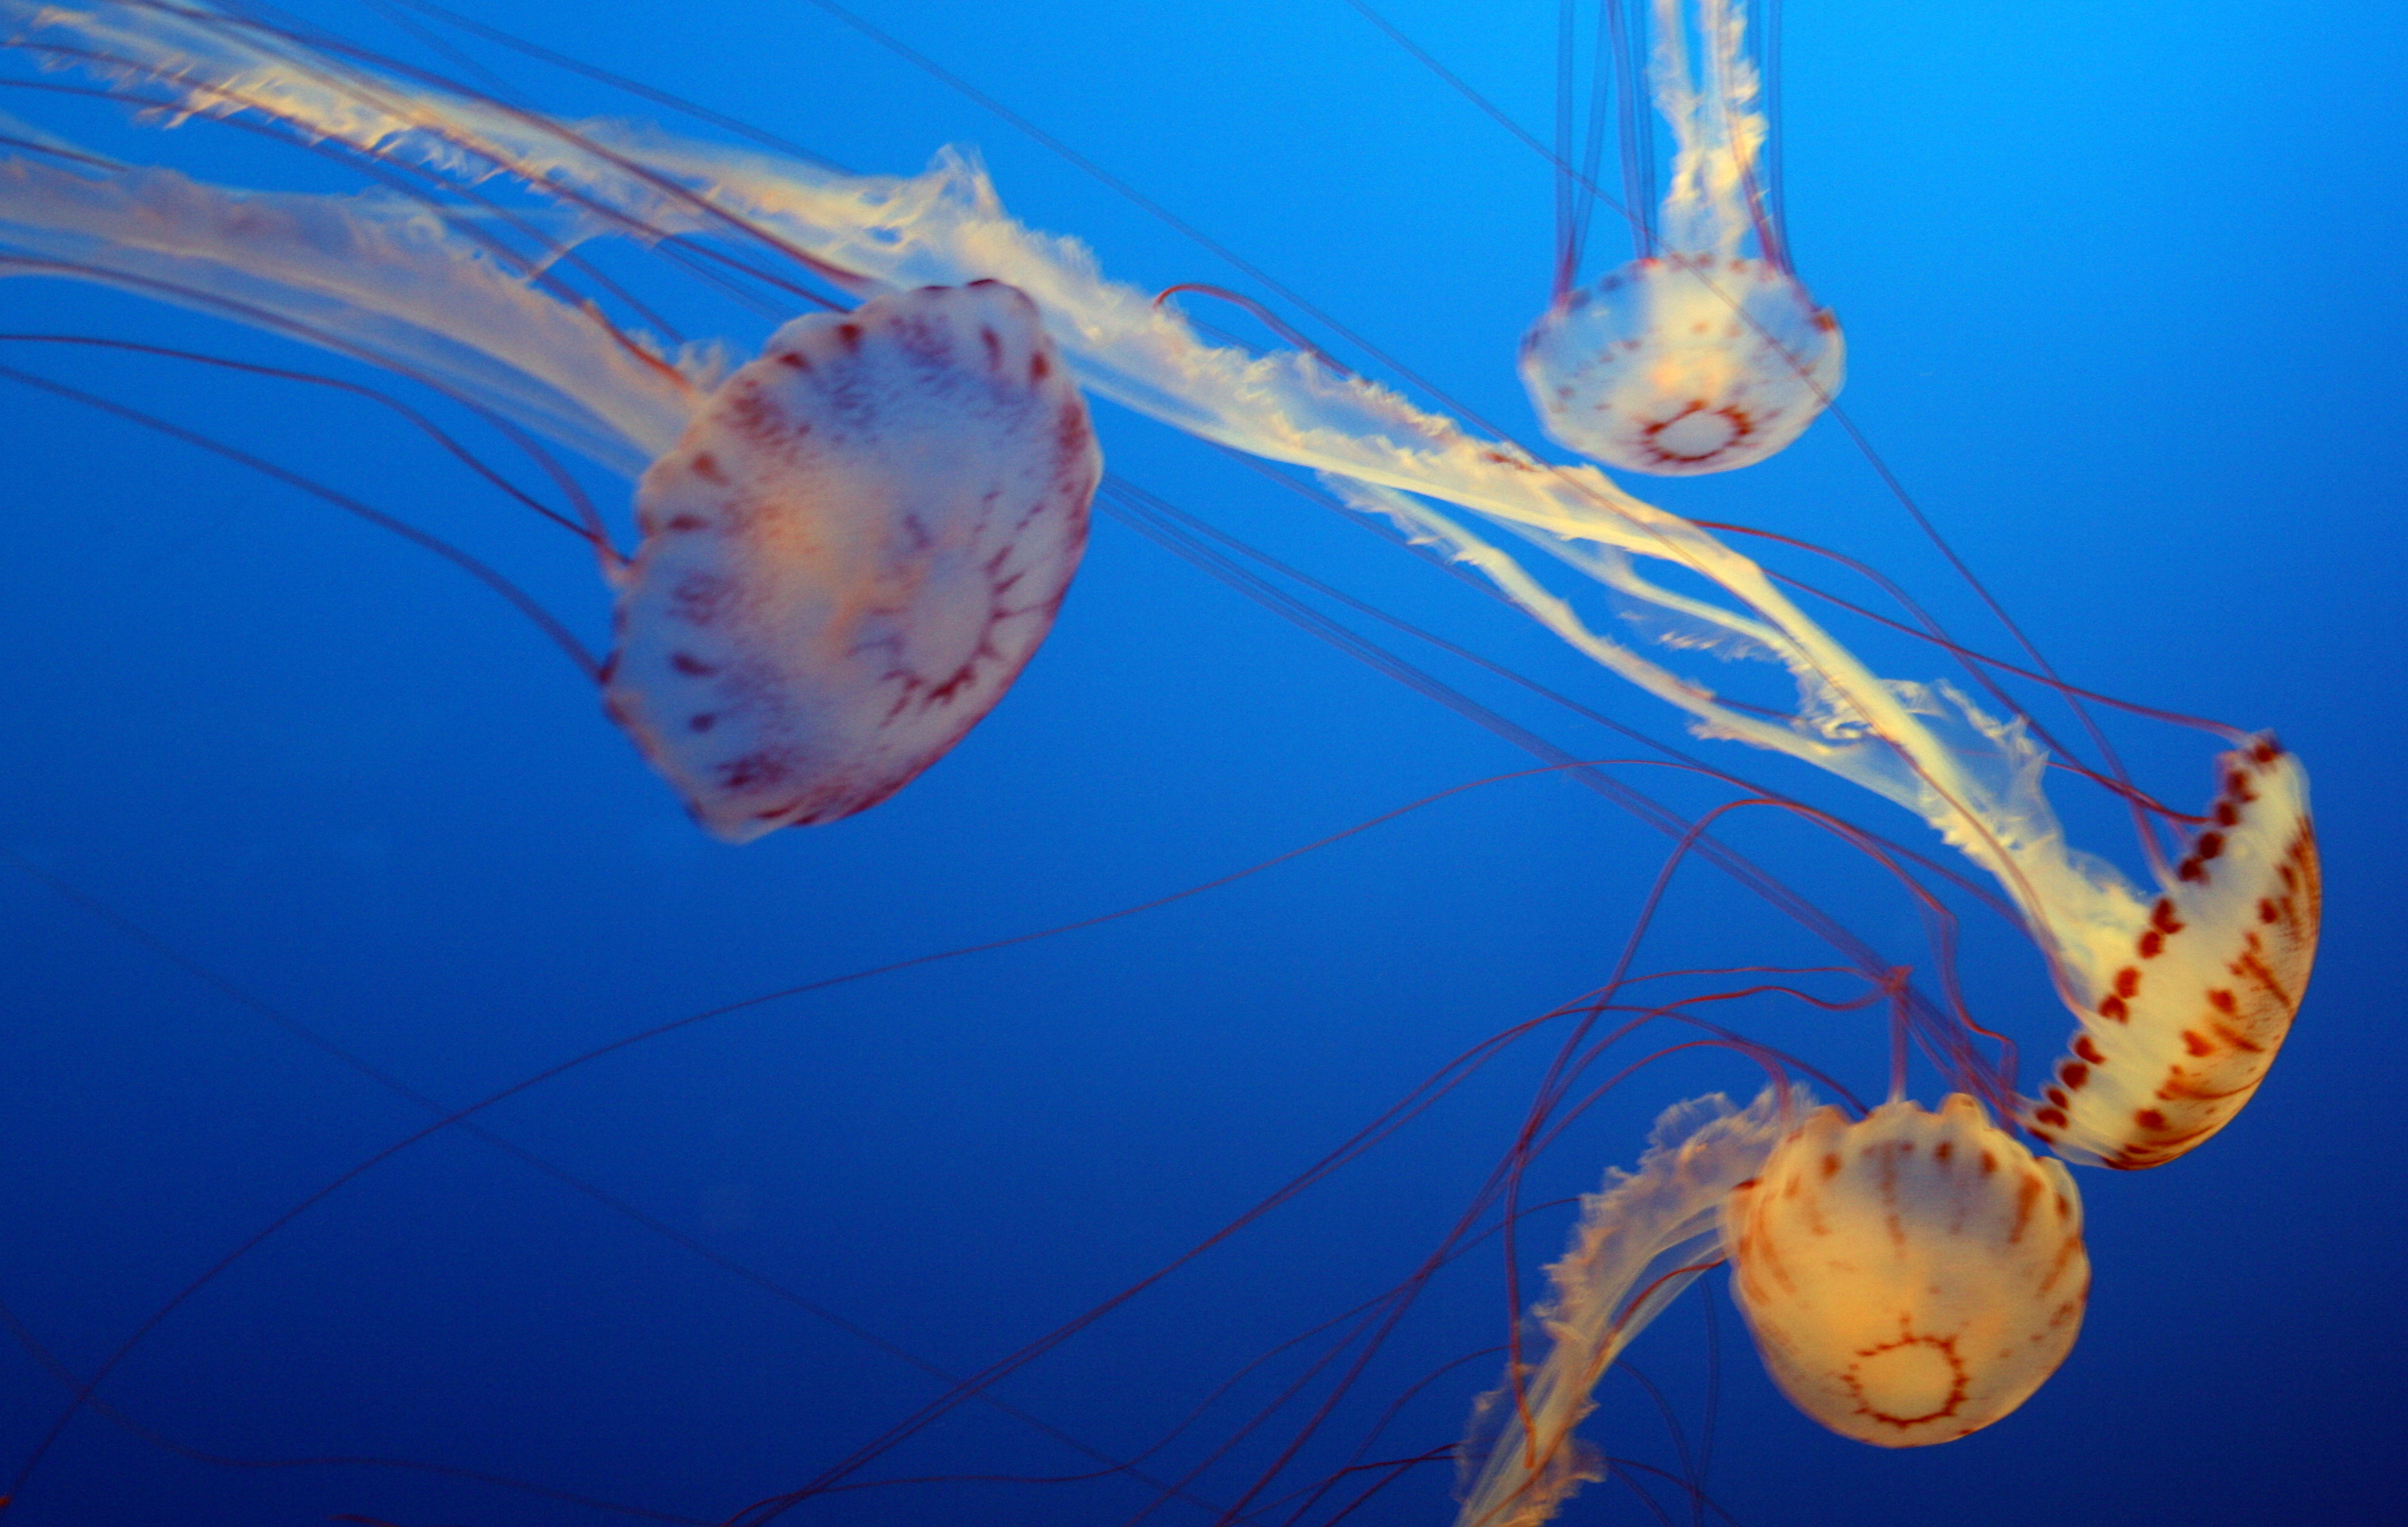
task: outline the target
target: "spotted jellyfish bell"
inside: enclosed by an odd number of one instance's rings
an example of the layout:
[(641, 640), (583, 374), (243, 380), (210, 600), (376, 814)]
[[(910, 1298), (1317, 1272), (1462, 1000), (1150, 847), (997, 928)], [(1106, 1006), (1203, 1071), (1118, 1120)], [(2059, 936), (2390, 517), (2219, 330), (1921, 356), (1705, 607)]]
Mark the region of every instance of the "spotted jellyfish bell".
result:
[(2303, 768), (2269, 735), (2219, 758), (2221, 792), (2181, 862), (2162, 878), (2161, 895), (2053, 929), (2081, 1020), (2071, 1049), (2024, 1119), (2028, 1131), (2077, 1163), (2133, 1169), (2161, 1164), (2192, 1149), (2229, 1122), (2257, 1092), (2292, 1024), (2311, 974), (2320, 928), (2321, 874)]
[(738, 843), (782, 826), (828, 821), (877, 805), (940, 757), (999, 700), (1048, 632), (1082, 555), (1101, 462), (1080, 392), (1024, 293), (988, 280), (882, 295), (850, 314), (808, 315), (786, 325), (697, 410), (678, 445), (652, 464), (638, 488), (640, 548), (618, 577), (617, 647), (607, 672), (606, 704), (710, 832)]
[(1674, 254), (1634, 261), (1587, 287), (1566, 293), (1524, 337), (1519, 364), (1522, 377), (1548, 433), (1561, 444), (1611, 466), (1660, 475), (1700, 475), (1748, 465), (1770, 457), (1796, 439), (1840, 389), (1844, 379), (1844, 344), (1837, 322), (1793, 277), (1768, 260)]
[(1934, 1115), (1910, 1101), (1890, 1102), (1853, 1124), (1835, 1107), (1819, 1108), (1725, 1200), (1721, 1219), (1735, 1295), (1772, 1379), (1803, 1412), (1840, 1434), (1885, 1448), (1925, 1446), (1960, 1438), (2010, 1414), (2057, 1368), (2077, 1337), (2090, 1280), (2078, 1193), (2063, 1163), (2033, 1155), (1993, 1123), (1971, 1096), (1952, 1093)]

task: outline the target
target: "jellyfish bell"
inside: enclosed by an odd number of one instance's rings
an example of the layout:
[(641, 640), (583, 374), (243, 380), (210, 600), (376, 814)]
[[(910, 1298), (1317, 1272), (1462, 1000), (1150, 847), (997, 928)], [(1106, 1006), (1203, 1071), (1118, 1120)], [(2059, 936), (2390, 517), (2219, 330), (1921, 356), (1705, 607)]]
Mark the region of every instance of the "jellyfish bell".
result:
[(2229, 1123), (2261, 1085), (2298, 1012), (2313, 966), (2321, 920), (2321, 871), (2303, 768), (2271, 737), (2260, 737), (2219, 758), (2220, 791), (2204, 823), (2151, 903), (2126, 900), (2107, 915), (2062, 929), (2060, 960), (2079, 985), (2076, 1037), (2023, 1120), (2033, 1135), (2071, 1161), (2128, 1170), (2162, 1164), (2193, 1149)]
[(714, 835), (739, 842), (779, 827), (831, 821), (875, 806), (948, 751), (1000, 698), (1047, 634), (1079, 562), (1101, 464), (1083, 400), (1025, 294), (995, 281), (882, 295), (853, 312), (795, 319), (703, 405), (677, 447), (651, 465), (638, 490), (641, 547), (619, 577), (618, 646), (607, 671), (606, 705)]
[(1840, 1434), (1884, 1448), (1918, 1447), (1957, 1439), (2000, 1420), (2027, 1400), (2062, 1363), (2079, 1332), (2090, 1277), (2078, 1192), (2063, 1163), (2033, 1155), (1963, 1092), (1949, 1095), (1936, 1115), (1905, 1099), (1886, 1104), (1853, 1123), (1835, 1108), (1821, 1108), (1770, 1152), (1756, 1177), (1734, 1188), (1722, 1207), (1723, 1240), (1733, 1267), (1731, 1288), (1773, 1380), (1801, 1411)]
[(1519, 364), (1523, 380), (1551, 437), (1611, 466), (1667, 476), (1717, 473), (1764, 461), (1796, 440), (1838, 391), (1843, 378), (1843, 343), (1837, 322), (1791, 275), (1766, 260), (1671, 254), (1638, 260), (1559, 299), (1523, 339)]
[[(1646, 140), (1632, 141), (1626, 115), (1626, 196), (1640, 256), (1585, 287), (1573, 284), (1579, 239), (1564, 235), (1554, 301), (1521, 341), (1519, 373), (1544, 428), (1556, 442), (1613, 467), (1668, 477), (1717, 473), (1762, 462), (1796, 440), (1844, 384), (1844, 343), (1837, 321), (1795, 276), (1766, 186), (1770, 125), (1759, 106), (1759, 71), (1745, 51), (1746, 20), (1742, 0), (1655, 0), (1653, 65), (1645, 72), (1654, 108), (1673, 130), (1672, 179), (1659, 209), (1648, 207)], [(1626, 92), (1637, 89), (1636, 36), (1616, 27), (1611, 34)]]
[[(1602, 664), (1690, 711), (1700, 728), (1813, 762), (1914, 809), (2011, 885), (2028, 888), (2036, 923), (2060, 905), (2046, 807), (2000, 789), (1984, 761), (2015, 753), (1986, 735), (1963, 747), (1942, 739), (1937, 719), (1967, 724), (1970, 714), (1871, 676), (1821, 633), (1751, 564), (1698, 529), (1633, 500), (1595, 472), (1544, 473), (1515, 450), (1477, 438), (1374, 386), (1343, 385), (1298, 357), (1251, 357), (1197, 345), (1181, 327), (1102, 280), (1082, 250), (1012, 223), (982, 178), (956, 160), (920, 178), (830, 176), (652, 136), (638, 140), (600, 123), (581, 141), (469, 99), (413, 101), (398, 87), (315, 100), (309, 90), (327, 74), (217, 57), (242, 39), (229, 30), (160, 50), (167, 73), (190, 69), (196, 94), (255, 86), (303, 132), (348, 133), (364, 153), (415, 140), (525, 171), (528, 180), (644, 215), (640, 226), (665, 243), (706, 222), (695, 203), (710, 202), (894, 290), (1007, 270), (1036, 297), (1060, 349), (1102, 390), (1207, 437), (1328, 473), (1350, 502), (1392, 518), (1497, 578), (1512, 597)], [(1669, 606), (1634, 570), (1636, 557), (1657, 556), (1704, 572), (1738, 601), (1702, 615), (1787, 662), (1811, 697), (1797, 720), (1717, 705), (1712, 692), (1591, 631), (1490, 556), (1492, 549), (1407, 493), (1451, 501), (1509, 527), (1620, 592)], [(191, 7), (140, 8), (163, 34), (194, 25)], [(1720, 1200), (1706, 1195), (1702, 1214), (1664, 1220), (1703, 1234)], [(686, 429), (693, 406), (672, 383), (666, 414)], [(1608, 1299), (1605, 1329), (1627, 1335), (1635, 1324)], [(643, 455), (667, 468), (680, 446), (674, 435)], [(681, 673), (670, 648), (660, 685), (716, 676)], [(1695, 1271), (1686, 1261), (1642, 1278), (1641, 1286)], [(626, 358), (628, 349), (598, 331), (598, 353)], [(680, 712), (664, 699), (654, 723), (668, 729)], [(1589, 1262), (1632, 1264), (1602, 1245)], [(662, 548), (660, 578), (685, 553)], [(1693, 1234), (1683, 1231), (1667, 1247), (1684, 1256)], [(629, 370), (656, 377), (661, 368), (638, 357)], [(400, 121), (378, 114), (400, 103)]]

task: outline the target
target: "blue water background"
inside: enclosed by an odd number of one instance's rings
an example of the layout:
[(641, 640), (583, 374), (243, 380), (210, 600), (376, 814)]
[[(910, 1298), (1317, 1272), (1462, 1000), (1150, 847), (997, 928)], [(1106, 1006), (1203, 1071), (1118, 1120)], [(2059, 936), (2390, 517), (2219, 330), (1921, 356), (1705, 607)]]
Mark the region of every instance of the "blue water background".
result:
[[(622, 739), (561, 655), (485, 591), (425, 554), (231, 464), (20, 389), (0, 392), (0, 1294), (24, 1337), (83, 1376), (179, 1289), (425, 1115), (280, 1024), (297, 1025), (449, 1105), (681, 1015), (1180, 891), (1529, 760), (1115, 524), (1102, 523), (1059, 626), (1008, 701), (940, 766), (858, 820), (731, 849), (708, 840)], [(2273, 728), (2308, 762), (2328, 859), (2326, 950), (2294, 1037), (2258, 1100), (2221, 1136), (2173, 1166), (2137, 1176), (2081, 1173), (2097, 1271), (2083, 1340), (2019, 1413), (1971, 1440), (1886, 1454), (1830, 1436), (1771, 1391), (1725, 1301), (1711, 1474), (1713, 1502), (1745, 1527), (2381, 1520), (2397, 1508), (2408, 1232), (2401, 1230), (2402, 10), (2369, 0), (2313, 11), (2220, 4), (1787, 7), (1783, 145), (1796, 259), (1847, 327), (1847, 407), (2014, 618), (2071, 679), (2155, 706)], [(412, 1148), (313, 1207), (168, 1317), (68, 1430), (8, 1518), (12, 1527), (633, 1520), (502, 1486), (373, 1463), (241, 1467), (194, 1456), (408, 1460), (702, 1520), (796, 1487), (939, 1392), (1166, 1263), (1297, 1174), (1454, 1055), (1597, 982), (1639, 909), (1665, 842), (1557, 778), (1462, 794), (1238, 883), (1105, 926), (759, 1005), (602, 1060), (492, 1110), (509, 1142), (851, 1324), (810, 1314), (528, 1163), (457, 1132)], [(1538, 438), (1510, 366), (1549, 276), (1551, 178), (1540, 159), (1338, 1), (861, 0), (861, 12), (1523, 439)], [(1362, 1159), (999, 1386), (996, 1394), (1096, 1450), (1149, 1447), (1233, 1370), (1405, 1276), (1498, 1161), (1544, 1048), (1526, 1045)], [(988, 109), (808, 4), (479, 4), (477, 15), (878, 172), (911, 172), (942, 144), (976, 145), (1012, 210), (1148, 288), (1214, 280), (1299, 310)], [(598, 644), (608, 607), (589, 558), (369, 406), (165, 362), (7, 348), (0, 360), (49, 374), (257, 451), (430, 528), (518, 578)], [(1098, 426), (1114, 470), (1415, 621), (1426, 621), (1619, 719), (1678, 738), (1668, 714), (1428, 566), (1184, 438), (1104, 406)], [(2007, 644), (1828, 421), (1774, 463), (1698, 481), (1634, 485), (1683, 512), (1808, 537), (1874, 564), (1923, 593), (1970, 640)], [(1346, 1447), (1425, 1374), (1502, 1340), (1510, 1305), (1492, 1243), (1451, 1267), (1288, 1487), (1346, 1462)], [(1154, 1497), (1129, 1481), (920, 1483), (830, 1495), (793, 1522), (1068, 1524), (1125, 1521)], [(1387, 13), (1498, 107), (1543, 133), (1554, 94), (1554, 6), (1390, 3)], [(0, 285), (0, 321), (343, 372), (340, 362), (125, 297), (31, 280)], [(198, 175), (296, 189), (354, 183), (322, 161), (202, 123), (167, 133), (12, 92), (0, 107)], [(1729, 1056), (1688, 1056), (1642, 1071), (1565, 1135), (1535, 1170), (1531, 1202), (1634, 1162), (1652, 1115), (1756, 1075)], [(1684, 872), (1643, 964), (1828, 963), (1828, 954), (1716, 872)], [(1730, 836), (1901, 963), (1927, 963), (1906, 900), (1815, 833), (1769, 815)], [(1064, 1476), (1096, 1465), (1025, 1423), (976, 1405), (856, 1477)], [(1976, 1011), (2026, 1047), (2028, 1078), (2070, 1022), (2015, 933), (1969, 913), (1963, 964)], [(1885, 1085), (1880, 1025), (1760, 1006), (1748, 1031), (1824, 1064), (1862, 1093)], [(1698, 1448), (1710, 1369), (1694, 1296), (1632, 1354)], [(1424, 1453), (1447, 1442), (1500, 1360), (1479, 1356), (1416, 1396), (1369, 1457)], [(18, 1342), (0, 1344), (0, 1470), (14, 1470), (67, 1391)], [(2178, 805), (2203, 801), (2213, 747), (2188, 733), (2116, 724), (2139, 778)], [(1637, 1385), (1615, 1377), (1588, 1429), (1600, 1447), (1678, 1472), (1680, 1447)], [(1300, 1366), (1291, 1355), (1213, 1408), (1149, 1468), (1174, 1476), (1237, 1436)], [(1929, 848), (1920, 825), (1848, 789), (1727, 744), (1698, 746), (1746, 771)], [(1632, 747), (1444, 660), (1423, 660), (1584, 757)], [(490, 48), (476, 55), (568, 113), (656, 114)], [(1447, 1521), (1448, 1471), (1430, 1464), (1372, 1497), (1350, 1520)], [(1292, 1407), (1241, 1440), (1197, 1492), (1233, 1500), (1305, 1416)], [(2070, 780), (2057, 787), (2076, 839), (2138, 869), (2121, 812)], [(707, 331), (755, 347), (767, 328), (628, 257)], [(356, 36), (451, 69), (366, 7), (312, 12)], [(1849, 625), (1886, 673), (1938, 677), (1941, 656)], [(1618, 1484), (1593, 1486), (1568, 1520), (1659, 1520)], [(1525, 1274), (1561, 1245), (1569, 1211), (1535, 1216)], [(1711, 793), (1643, 774), (1626, 777), (1694, 810)]]

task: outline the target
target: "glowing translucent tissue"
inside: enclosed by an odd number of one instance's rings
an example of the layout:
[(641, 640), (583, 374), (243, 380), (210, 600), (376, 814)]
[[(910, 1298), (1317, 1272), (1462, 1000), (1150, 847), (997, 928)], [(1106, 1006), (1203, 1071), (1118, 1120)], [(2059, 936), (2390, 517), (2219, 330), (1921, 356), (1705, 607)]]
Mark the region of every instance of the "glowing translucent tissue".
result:
[(616, 652), (605, 668), (607, 706), (706, 828), (728, 842), (841, 817), (881, 802), (939, 758), (996, 705), (1046, 635), (1080, 559), (1100, 464), (1083, 398), (1029, 299), (994, 280), (876, 296), (853, 314), (797, 318), (732, 376), (712, 346), (658, 356), (516, 277), (473, 239), (423, 205), (389, 195), (331, 197), (240, 192), (145, 168), (97, 174), (14, 158), (0, 162), (0, 245), (22, 250), (0, 273), (81, 275), (282, 331), (439, 384), (623, 471), (640, 470), (638, 554), (603, 563), (618, 592)]

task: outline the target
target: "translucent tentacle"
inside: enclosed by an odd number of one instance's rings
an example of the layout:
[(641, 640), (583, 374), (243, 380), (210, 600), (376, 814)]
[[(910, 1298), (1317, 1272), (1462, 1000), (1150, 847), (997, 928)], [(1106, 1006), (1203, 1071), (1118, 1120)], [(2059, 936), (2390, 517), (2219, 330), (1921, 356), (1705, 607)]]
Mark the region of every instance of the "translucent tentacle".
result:
[(380, 192), (346, 197), (233, 192), (157, 168), (93, 175), (22, 159), (0, 159), (0, 248), (22, 258), (0, 261), (0, 274), (71, 275), (124, 286), (153, 297), (268, 325), (444, 385), (632, 477), (675, 442), (718, 366), (708, 352), (677, 364), (633, 350), (607, 324), (538, 291), (427, 207)]
[(1535, 1312), (1553, 1342), (1549, 1354), (1534, 1374), (1482, 1398), (1461, 1459), (1467, 1481), (1456, 1527), (1526, 1527), (1548, 1520), (1583, 1481), (1603, 1478), (1602, 1463), (1571, 1434), (1594, 1406), (1595, 1386), (1631, 1340), (1706, 1268), (1723, 1258), (1720, 1207), (1734, 1186), (1754, 1176), (1811, 1099), (1793, 1087), (1786, 1102), (1770, 1088), (1742, 1111), (1718, 1093), (1676, 1104), (1659, 1116), (1636, 1174), (1609, 1167), (1602, 1191), (1583, 1198), (1584, 1212), (1565, 1258), (1548, 1267), (1554, 1296)]
[(1698, 0), (1697, 32), (1703, 58), (1692, 65), (1683, 0), (1656, 0), (1651, 90), (1658, 112), (1673, 129), (1675, 144), (1670, 180), (1661, 211), (1659, 229), (1664, 246), (1674, 251), (1732, 258), (1754, 227), (1754, 170), (1768, 135), (1768, 122), (1757, 107), (1758, 79), (1743, 47), (1744, 15), (1736, 0)]

